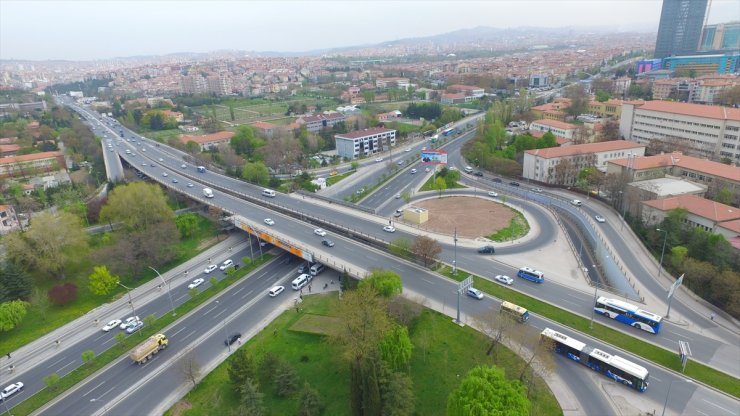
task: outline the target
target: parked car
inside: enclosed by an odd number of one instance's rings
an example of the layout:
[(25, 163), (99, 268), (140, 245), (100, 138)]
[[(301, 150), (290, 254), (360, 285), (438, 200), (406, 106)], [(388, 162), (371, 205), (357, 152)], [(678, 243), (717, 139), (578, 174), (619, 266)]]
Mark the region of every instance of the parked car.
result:
[(188, 289), (192, 289), (197, 287), (203, 284), (204, 283), (204, 279), (202, 278), (198, 278), (194, 280), (188, 285)]
[(402, 216), (403, 214), (403, 210), (399, 209), (398, 209), (394, 212), (393, 216), (397, 218)]
[(241, 336), (241, 334), (237, 332), (237, 333), (232, 334), (227, 337), (224, 342), (226, 346), (229, 346), (240, 340)]
[(109, 321), (106, 325), (102, 327), (102, 331), (104, 332), (108, 332), (113, 329), (117, 327), (121, 324), (121, 320), (119, 319), (116, 319)]
[(486, 245), (486, 246), (481, 247), (477, 250), (479, 254), (493, 254), (495, 253), (495, 249), (494, 247), (490, 245)]
[(235, 266), (233, 260), (229, 259), (226, 259), (219, 268), (222, 271), (226, 270), (227, 268)]
[(284, 286), (279, 285), (271, 288), (268, 293), (270, 297), (275, 297), (277, 296), (285, 290)]
[(327, 235), (326, 231), (320, 228), (318, 228), (314, 230), (314, 234), (321, 236), (323, 236), (322, 237)]
[(205, 274), (208, 274), (217, 269), (218, 266), (214, 265), (216, 264), (211, 264), (206, 267), (204, 271)]
[(265, 220), (264, 218), (264, 223), (271, 226), (275, 225), (275, 221), (270, 218), (266, 218)]
[(385, 231), (391, 233), (395, 232), (396, 230), (393, 226), (387, 225), (389, 226), (384, 226), (383, 229)]
[(483, 299), (484, 296), (482, 292), (476, 288), (470, 287), (466, 292), (467, 295), (474, 298), (479, 299), (477, 300)]
[(126, 332), (130, 334), (138, 330), (144, 326), (144, 324), (142, 321), (138, 320), (137, 320), (126, 328)]
[(137, 316), (133, 316), (125, 319), (119, 326), (120, 329), (126, 329), (128, 326), (137, 321), (139, 321), (139, 317)]
[(605, 218), (599, 215), (595, 215), (595, 220), (600, 223), (604, 223), (606, 221)]
[(12, 384), (11, 384), (4, 388), (0, 393), (0, 401), (5, 401), (6, 399), (19, 392), (24, 388), (24, 384), (21, 382), (17, 382)]
[(382, 162), (383, 158), (381, 157), (379, 157), (375, 159), (375, 162)]
[(497, 275), (493, 277), (495, 278), (494, 279), (499, 282), (508, 285), (512, 285), (513, 283), (513, 279), (505, 275)]
[(323, 239), (322, 241), (322, 245), (329, 247), (332, 247), (336, 244), (331, 240), (327, 239)]

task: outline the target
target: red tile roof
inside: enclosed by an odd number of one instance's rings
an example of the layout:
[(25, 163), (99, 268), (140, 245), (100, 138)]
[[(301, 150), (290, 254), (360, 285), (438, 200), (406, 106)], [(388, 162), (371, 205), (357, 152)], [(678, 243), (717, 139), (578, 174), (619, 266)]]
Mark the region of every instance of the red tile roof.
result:
[(376, 128), (371, 128), (349, 132), (347, 133), (334, 135), (336, 137), (352, 139), (384, 133), (393, 131), (395, 130), (379, 127), (374, 127)]
[(558, 120), (544, 119), (536, 120), (531, 123), (534, 124), (540, 124), (542, 125), (565, 130), (576, 129), (577, 126), (573, 124), (559, 121)]
[(694, 195), (683, 195), (679, 196), (655, 200), (643, 201), (643, 204), (653, 207), (662, 211), (666, 211), (678, 208), (684, 208), (693, 214), (710, 220), (714, 222), (722, 222), (740, 219), (740, 209), (727, 205), (723, 204)]
[(14, 152), (20, 150), (20, 145), (16, 144), (0, 144), (0, 153)]
[(708, 160), (685, 155), (680, 152), (676, 152), (669, 154), (663, 154), (651, 156), (638, 156), (629, 161), (628, 158), (612, 160), (608, 162), (624, 167), (631, 166), (635, 170), (641, 170), (661, 167), (666, 166), (677, 166), (699, 172), (705, 172), (714, 176), (721, 177), (736, 181), (740, 181), (740, 167), (728, 165)]
[(543, 158), (552, 158), (570, 156), (580, 154), (587, 154), (596, 153), (619, 150), (640, 149), (646, 146), (628, 141), (617, 140), (613, 141), (591, 143), (541, 149), (528, 150), (525, 152)]
[(643, 110), (655, 111), (692, 116), (701, 117), (724, 120), (740, 121), (740, 108), (734, 108), (719, 106), (715, 106), (687, 103), (676, 102), (657, 100), (643, 102), (644, 104), (636, 106)]
[(274, 129), (275, 125), (266, 122), (258, 121), (259, 122), (252, 123), (252, 127), (263, 130)]
[(63, 153), (60, 151), (51, 151), (49, 152), (35, 153), (23, 155), (13, 156), (2, 158), (0, 158), (0, 164), (10, 164), (20, 162), (24, 162), (33, 160), (48, 159), (63, 156)]

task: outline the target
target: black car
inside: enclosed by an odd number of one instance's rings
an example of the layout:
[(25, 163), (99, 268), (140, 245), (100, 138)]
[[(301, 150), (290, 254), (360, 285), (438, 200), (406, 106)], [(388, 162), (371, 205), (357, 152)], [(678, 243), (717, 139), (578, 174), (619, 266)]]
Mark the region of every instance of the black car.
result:
[(518, 187), (521, 185), (517, 182), (511, 181), (513, 182), (508, 183), (512, 186), (514, 186)]
[(474, 171), (474, 176), (482, 177), (483, 175), (484, 174), (480, 171), (476, 171), (475, 173)]
[(493, 182), (497, 183), (501, 183), (502, 181), (502, 179), (500, 178), (493, 178)]
[(325, 239), (321, 241), (324, 246), (330, 247), (333, 247), (335, 244), (332, 240)]
[(478, 253), (483, 254), (493, 254), (495, 253), (495, 249), (493, 246), (487, 245), (478, 249)]
[(240, 340), (241, 336), (241, 334), (237, 332), (227, 337), (225, 341), (224, 342), (226, 346), (229, 346), (236, 342)]

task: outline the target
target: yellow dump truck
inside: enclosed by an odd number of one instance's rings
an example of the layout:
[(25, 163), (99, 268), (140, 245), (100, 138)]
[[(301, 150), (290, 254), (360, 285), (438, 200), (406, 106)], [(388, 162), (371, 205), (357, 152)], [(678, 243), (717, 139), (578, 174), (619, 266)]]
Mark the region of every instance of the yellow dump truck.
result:
[(139, 364), (145, 363), (161, 350), (165, 349), (168, 344), (168, 338), (163, 334), (156, 334), (148, 339), (131, 352), (129, 356), (133, 361)]

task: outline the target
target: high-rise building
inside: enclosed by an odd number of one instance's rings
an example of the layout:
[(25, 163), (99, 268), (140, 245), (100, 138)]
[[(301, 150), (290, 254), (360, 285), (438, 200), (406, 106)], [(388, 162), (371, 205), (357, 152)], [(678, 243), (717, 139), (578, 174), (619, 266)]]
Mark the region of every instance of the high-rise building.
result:
[(703, 52), (708, 51), (736, 51), (740, 50), (740, 21), (724, 23), (704, 26), (701, 44), (700, 50)]
[(708, 0), (664, 0), (663, 2), (655, 50), (655, 58), (662, 58), (679, 55), (694, 55), (698, 49), (707, 8)]

